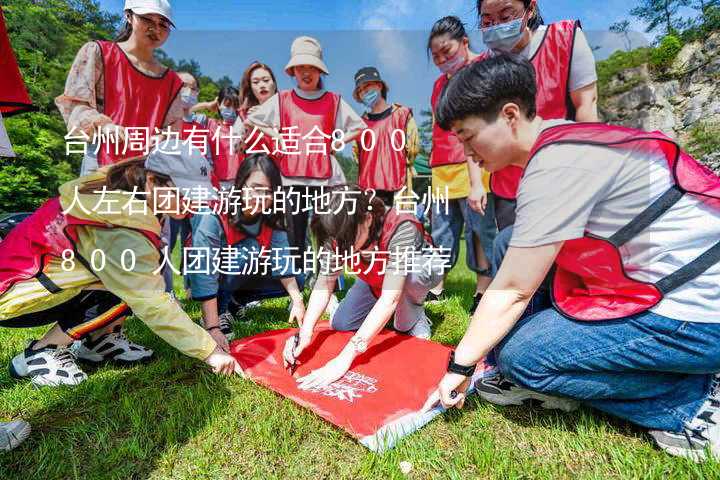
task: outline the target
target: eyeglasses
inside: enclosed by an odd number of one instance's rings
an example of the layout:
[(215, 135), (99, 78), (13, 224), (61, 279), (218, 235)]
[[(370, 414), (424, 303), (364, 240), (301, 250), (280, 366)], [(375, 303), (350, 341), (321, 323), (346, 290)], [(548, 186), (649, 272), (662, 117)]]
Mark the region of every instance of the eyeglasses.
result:
[(488, 15), (483, 15), (481, 19), (481, 28), (488, 28), (513, 21), (523, 17), (528, 10), (517, 11), (510, 9), (506, 9), (498, 15), (498, 18), (492, 18)]
[(144, 24), (146, 28), (151, 28), (161, 30), (165, 32), (169, 32), (172, 26), (169, 22), (164, 20), (160, 20), (159, 22), (155, 22), (154, 20), (147, 16), (134, 13), (133, 15), (140, 19), (143, 24)]

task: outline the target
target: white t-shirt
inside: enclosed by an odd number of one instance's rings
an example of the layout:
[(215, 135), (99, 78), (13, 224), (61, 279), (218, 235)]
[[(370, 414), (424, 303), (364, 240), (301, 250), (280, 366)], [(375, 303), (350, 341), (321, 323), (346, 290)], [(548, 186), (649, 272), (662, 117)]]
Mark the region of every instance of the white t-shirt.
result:
[[(517, 217), (510, 245), (514, 247), (531, 247), (582, 237), (586, 231), (607, 239), (626, 225), (671, 187), (673, 183), (665, 158), (658, 155), (599, 146), (552, 145), (540, 151), (530, 162), (521, 181), (517, 197)], [(637, 280), (654, 283), (684, 266), (715, 245), (720, 238), (720, 212), (690, 195), (685, 195), (659, 219), (619, 249), (628, 275)], [(678, 320), (706, 323), (720, 323), (720, 264), (716, 264), (698, 277), (670, 292), (652, 311), (660, 315)], [(555, 120), (544, 122), (543, 128), (567, 122)]]
[[(596, 64), (593, 53), (582, 30), (583, 29), (577, 28), (575, 37), (568, 88), (572, 92), (596, 82), (597, 81)], [(546, 34), (548, 25), (541, 25), (533, 33), (531, 40), (519, 54), (527, 59), (533, 57), (539, 48)]]
[[(247, 117), (254, 125), (265, 127), (280, 129), (280, 117), (279, 94), (275, 95), (262, 104)], [(340, 165), (335, 156), (331, 155), (332, 172), (330, 179), (314, 179), (292, 178), (283, 177), (283, 185), (290, 186), (296, 185), (305, 186), (330, 186), (342, 184), (346, 182), (344, 174)], [(341, 98), (336, 118), (335, 128), (346, 132), (368, 128), (362, 118)], [(302, 98), (311, 99), (319, 98), (325, 91), (321, 90), (312, 95), (295, 88), (296, 94)]]

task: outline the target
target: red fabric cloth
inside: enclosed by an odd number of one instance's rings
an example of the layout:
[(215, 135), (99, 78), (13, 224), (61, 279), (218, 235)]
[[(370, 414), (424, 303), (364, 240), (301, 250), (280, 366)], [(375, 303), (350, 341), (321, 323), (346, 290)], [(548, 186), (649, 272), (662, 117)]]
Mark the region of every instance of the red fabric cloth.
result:
[(0, 112), (5, 118), (14, 114), (37, 109), (33, 105), (25, 86), (13, 51), (10, 43), (3, 14), (0, 7), (0, 73)]
[(296, 329), (270, 331), (235, 341), (231, 345), (231, 353), (253, 381), (265, 386), (307, 408), (367, 445), (363, 439), (376, 435), (381, 429), (419, 412), (445, 373), (450, 352), (450, 347), (383, 329), (369, 345), (367, 351), (357, 357), (345, 377), (320, 392), (299, 390), (295, 380), (322, 366), (342, 350), (354, 333), (333, 331), (325, 324), (316, 329), (313, 343), (300, 356), (294, 379), (283, 366), (282, 351), (286, 340), (296, 333)]

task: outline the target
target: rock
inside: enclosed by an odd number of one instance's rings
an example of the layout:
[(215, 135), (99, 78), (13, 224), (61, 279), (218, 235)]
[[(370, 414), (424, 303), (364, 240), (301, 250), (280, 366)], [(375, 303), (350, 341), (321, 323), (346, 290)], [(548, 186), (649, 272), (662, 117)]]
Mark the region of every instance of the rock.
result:
[(719, 175), (720, 175), (720, 151), (708, 154), (701, 158), (700, 161), (706, 165)]

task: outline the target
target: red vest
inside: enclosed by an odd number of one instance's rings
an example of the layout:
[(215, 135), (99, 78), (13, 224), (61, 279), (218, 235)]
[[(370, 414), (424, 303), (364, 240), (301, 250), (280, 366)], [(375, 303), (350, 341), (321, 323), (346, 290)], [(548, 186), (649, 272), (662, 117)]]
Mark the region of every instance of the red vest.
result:
[[(277, 153), (282, 176), (317, 179), (327, 179), (331, 177), (332, 171), (331, 155), (333, 154), (331, 137), (335, 127), (337, 114), (340, 104), (340, 96), (331, 92), (327, 92), (316, 100), (309, 100), (301, 98), (292, 90), (279, 92), (280, 125), (280, 133), (285, 138), (287, 153)], [(312, 138), (302, 139), (306, 136), (318, 137), (322, 134), (326, 135), (322, 142), (319, 138)], [(324, 153), (321, 145), (325, 144)], [(291, 139), (292, 145), (287, 141)]]
[(568, 317), (579, 320), (607, 320), (623, 318), (643, 312), (657, 305), (667, 293), (701, 274), (711, 266), (720, 262), (720, 242), (689, 264), (655, 283), (648, 283), (635, 280), (628, 275), (619, 248), (656, 221), (662, 221), (661, 217), (684, 195), (693, 195), (720, 210), (720, 177), (681, 150), (675, 142), (659, 132), (649, 133), (633, 129), (596, 123), (578, 123), (552, 127), (542, 132), (531, 152), (531, 160), (541, 149), (554, 144), (597, 145), (613, 148), (654, 152), (665, 156), (675, 185), (628, 224), (608, 239), (587, 233), (581, 238), (566, 241), (557, 258), (552, 285), (552, 295), (555, 308)]
[[(435, 122), (433, 122), (432, 137), (432, 149), (430, 159), (430, 168), (446, 165), (464, 163), (466, 158), (463, 145), (453, 132), (449, 130), (444, 130)], [(434, 113), (438, 103), (445, 87), (449, 80), (446, 74), (442, 73), (434, 83), (431, 99), (431, 108)], [(488, 57), (480, 55), (471, 62), (476, 62)]]
[(116, 163), (126, 159), (143, 155), (146, 149), (147, 139), (155, 134), (155, 128), (161, 129), (171, 105), (179, 93), (183, 83), (176, 73), (168, 69), (161, 77), (155, 78), (140, 72), (130, 61), (124, 52), (116, 43), (107, 41), (98, 41), (103, 58), (104, 96), (104, 114), (110, 117), (115, 125), (122, 127), (134, 127), (146, 129), (130, 133), (131, 138), (126, 150), (124, 145), (117, 145), (118, 154), (115, 153), (116, 145), (107, 142), (101, 146), (98, 156), (98, 161), (100, 166)]
[(406, 213), (399, 214), (394, 208), (390, 208), (386, 213), (383, 219), (383, 224), (379, 239), (375, 244), (378, 249), (378, 253), (368, 261), (364, 260), (361, 255), (357, 264), (360, 272), (357, 276), (369, 285), (373, 294), (379, 299), (382, 291), (382, 286), (384, 279), (384, 268), (389, 257), (388, 252), (389, 244), (398, 227), (405, 222), (410, 222), (423, 234), (427, 244), (432, 245), (432, 241), (430, 237), (424, 229), (422, 224), (414, 215)]
[[(58, 196), (45, 202), (39, 209), (13, 229), (0, 244), (0, 296), (8, 291), (15, 283), (25, 281), (35, 277), (53, 294), (62, 290), (42, 272), (52, 257), (61, 258), (64, 251), (69, 249), (75, 252), (75, 257), (85, 265), (85, 260), (80, 259), (75, 246), (77, 239), (77, 226), (91, 226), (99, 228), (114, 228), (114, 225), (91, 221), (64, 214)], [(142, 230), (136, 230), (146, 236), (159, 250), (161, 243), (160, 238), (153, 232)]]
[[(250, 236), (245, 232), (231, 224), (227, 214), (221, 214), (217, 216), (219, 219), (226, 237), (227, 245), (232, 246), (237, 244)], [(267, 250), (270, 249), (273, 231), (272, 227), (261, 221), (261, 225), (259, 234), (256, 238), (260, 246)]]
[[(570, 98), (569, 83), (573, 49), (577, 29), (581, 27), (579, 21), (565, 20), (549, 25), (541, 44), (531, 61), (535, 69), (537, 89), (536, 100), (537, 113), (544, 119), (574, 119), (575, 114), (573, 105)], [(512, 165), (492, 174), (490, 180), (490, 188), (494, 195), (502, 200), (515, 200), (523, 169)]]
[[(407, 173), (407, 158), (405, 146), (405, 134), (408, 121), (413, 112), (407, 107), (401, 106), (393, 111), (387, 117), (380, 120), (372, 120), (364, 116), (365, 123), (369, 126), (356, 141), (359, 155), (359, 165), (358, 182), (361, 188), (366, 189), (384, 190), (393, 192), (398, 191), (405, 185)], [(397, 129), (402, 133), (396, 133)]]

